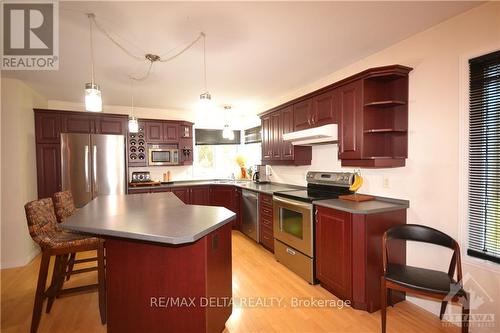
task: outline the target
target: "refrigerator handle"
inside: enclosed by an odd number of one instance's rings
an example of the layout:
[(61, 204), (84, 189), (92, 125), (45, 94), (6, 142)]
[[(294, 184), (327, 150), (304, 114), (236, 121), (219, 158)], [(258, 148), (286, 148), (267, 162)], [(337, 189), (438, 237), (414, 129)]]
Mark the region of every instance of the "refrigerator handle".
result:
[(93, 145), (93, 187), (94, 197), (99, 191), (99, 190), (97, 182), (97, 146), (95, 145)]
[(89, 147), (90, 146), (86, 145), (84, 147), (85, 153), (84, 151), (85, 165), (85, 176), (86, 192), (90, 192), (91, 189), (90, 188), (89, 169)]

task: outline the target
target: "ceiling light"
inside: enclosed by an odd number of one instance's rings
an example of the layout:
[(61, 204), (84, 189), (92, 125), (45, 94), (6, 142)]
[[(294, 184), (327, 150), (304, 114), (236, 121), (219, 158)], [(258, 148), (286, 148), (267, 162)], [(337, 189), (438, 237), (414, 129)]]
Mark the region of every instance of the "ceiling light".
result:
[[(234, 131), (230, 128), (229, 123), (226, 119), (226, 123), (223, 128), (222, 137), (229, 140), (234, 140)], [(225, 118), (227, 119), (228, 114), (231, 109), (231, 107), (230, 105), (226, 105), (224, 106), (225, 114)]]
[(128, 128), (130, 133), (137, 133), (139, 129), (138, 121), (136, 117), (132, 116), (129, 119), (128, 124)]
[(85, 86), (85, 109), (86, 111), (95, 112), (101, 112), (102, 110), (102, 103), (101, 92), (98, 85), (93, 83), (86, 83)]
[(87, 15), (89, 19), (90, 37), (90, 44), (91, 66), (91, 82), (85, 84), (85, 110), (93, 112), (102, 112), (102, 102), (101, 91), (99, 87), (95, 82), (93, 46), (93, 39), (92, 22), (95, 15), (91, 13)]
[(210, 107), (211, 105), (211, 95), (208, 91), (207, 86), (207, 77), (206, 56), (206, 35), (202, 31), (201, 35), (203, 38), (203, 55), (204, 75), (204, 91), (200, 96), (200, 104)]

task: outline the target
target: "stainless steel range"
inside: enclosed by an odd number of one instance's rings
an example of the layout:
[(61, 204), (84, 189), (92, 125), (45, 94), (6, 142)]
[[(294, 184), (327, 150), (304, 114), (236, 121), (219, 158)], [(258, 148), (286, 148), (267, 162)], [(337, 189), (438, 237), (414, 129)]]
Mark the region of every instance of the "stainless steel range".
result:
[(310, 283), (315, 283), (314, 264), (314, 214), (312, 201), (337, 198), (339, 195), (352, 193), (349, 189), (354, 180), (354, 173), (326, 172), (308, 172), (306, 177), (307, 183), (307, 190), (303, 190), (280, 192), (275, 192), (273, 197), (274, 223), (274, 247), (276, 259)]

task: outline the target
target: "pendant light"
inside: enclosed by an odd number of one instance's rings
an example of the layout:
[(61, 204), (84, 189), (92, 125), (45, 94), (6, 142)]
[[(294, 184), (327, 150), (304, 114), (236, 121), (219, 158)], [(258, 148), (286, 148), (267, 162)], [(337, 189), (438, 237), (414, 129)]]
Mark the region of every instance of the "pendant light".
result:
[(131, 107), (132, 107), (131, 111), (131, 115), (129, 118), (128, 125), (129, 133), (138, 133), (139, 129), (138, 121), (136, 117), (134, 115), (134, 88), (132, 78), (131, 81), (131, 87), (132, 93), (131, 91), (132, 102)]
[(211, 94), (208, 92), (207, 85), (207, 78), (206, 57), (206, 37), (205, 33), (202, 32), (201, 34), (203, 38), (203, 55), (204, 77), (204, 92), (200, 95), (200, 99), (199, 101), (201, 110), (206, 111), (212, 108)]
[(99, 85), (95, 84), (94, 62), (93, 41), (93, 37), (92, 22), (94, 18), (94, 14), (92, 13), (87, 14), (89, 19), (90, 35), (90, 44), (91, 66), (91, 82), (85, 84), (85, 107), (86, 111), (95, 112), (102, 112), (102, 104), (101, 91)]
[[(226, 119), (226, 123), (223, 128), (222, 136), (224, 139), (233, 140), (234, 140), (234, 132), (230, 127), (228, 122)], [(231, 109), (231, 107), (230, 105), (225, 105), (224, 107), (225, 113), (225, 117), (227, 120), (227, 115)]]

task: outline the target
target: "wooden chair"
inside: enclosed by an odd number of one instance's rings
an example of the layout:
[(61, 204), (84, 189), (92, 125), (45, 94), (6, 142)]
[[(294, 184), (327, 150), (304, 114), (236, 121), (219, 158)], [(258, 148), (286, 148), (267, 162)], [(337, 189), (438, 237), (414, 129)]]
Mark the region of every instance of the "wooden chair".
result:
[[(104, 253), (104, 241), (97, 238), (81, 234), (68, 232), (60, 229), (55, 215), (53, 203), (51, 197), (26, 203), (25, 209), (30, 235), (37, 244), (41, 247), (42, 253), (32, 318), (31, 329), (32, 333), (36, 332), (40, 321), (44, 299), (48, 298), (46, 311), (48, 314), (56, 297), (70, 293), (87, 291), (97, 289), (99, 293), (99, 306), (101, 321), (104, 325), (106, 321), (105, 290)], [(77, 269), (69, 273), (67, 271), (67, 263), (69, 254), (97, 249), (97, 267)], [(78, 274), (98, 270), (98, 283), (95, 284), (63, 289), (64, 280), (67, 275)], [(55, 256), (54, 270), (50, 286), (46, 290), (46, 283), (51, 256)], [(86, 262), (96, 260), (92, 259), (84, 260)]]
[[(63, 223), (66, 219), (73, 215), (77, 210), (77, 209), (74, 203), (73, 197), (70, 191), (64, 191), (60, 192), (56, 192), (53, 197), (53, 202), (58, 223)], [(75, 264), (86, 262), (81, 260), (76, 260), (76, 253), (71, 253), (67, 265), (67, 272), (70, 273), (72, 272)], [(67, 274), (66, 278), (67, 282), (70, 278), (71, 274)], [(92, 259), (97, 259), (96, 257)]]
[[(425, 296), (436, 299), (441, 300), (440, 320), (442, 318), (449, 301), (460, 303), (462, 307), (462, 333), (467, 333), (469, 325), (469, 294), (463, 289), (460, 250), (458, 243), (451, 237), (435, 229), (426, 226), (407, 224), (392, 227), (384, 233), (383, 240), (383, 275), (381, 278), (381, 319), (382, 333), (386, 333), (386, 311), (388, 294), (393, 290)], [(388, 242), (397, 240), (404, 241), (408, 240), (433, 244), (446, 247), (454, 251), (449, 266), (448, 273), (439, 271), (417, 267), (390, 263), (388, 253)], [(457, 280), (454, 281), (455, 269), (457, 273)]]

